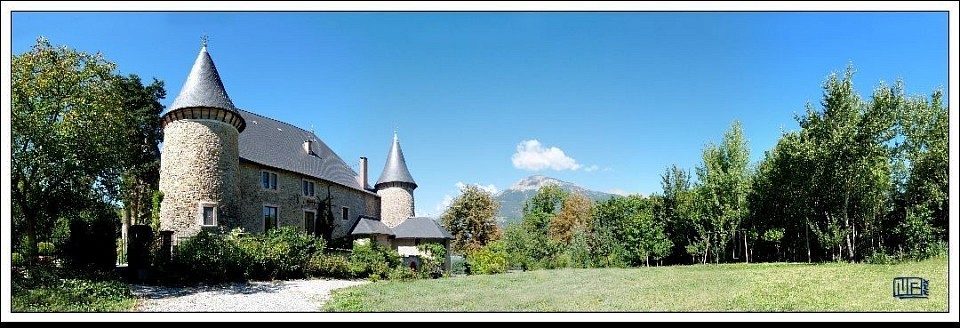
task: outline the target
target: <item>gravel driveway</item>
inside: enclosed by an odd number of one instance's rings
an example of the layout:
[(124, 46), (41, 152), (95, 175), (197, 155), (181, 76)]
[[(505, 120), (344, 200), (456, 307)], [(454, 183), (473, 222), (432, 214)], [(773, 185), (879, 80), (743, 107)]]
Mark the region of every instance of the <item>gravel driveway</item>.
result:
[(133, 292), (143, 299), (136, 307), (136, 311), (147, 312), (312, 312), (319, 311), (324, 302), (328, 299), (331, 290), (367, 283), (367, 281), (312, 279), (268, 282), (235, 283), (209, 286), (189, 287), (171, 287), (131, 285)]

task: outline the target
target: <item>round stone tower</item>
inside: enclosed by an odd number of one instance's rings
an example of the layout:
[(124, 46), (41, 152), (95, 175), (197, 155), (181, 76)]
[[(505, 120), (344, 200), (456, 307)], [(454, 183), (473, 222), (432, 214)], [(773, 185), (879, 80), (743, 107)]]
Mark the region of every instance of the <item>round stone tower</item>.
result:
[(237, 183), (239, 176), (238, 136), (247, 125), (229, 98), (204, 42), (199, 54), (179, 94), (162, 118), (163, 140), (159, 184), (163, 197), (160, 208), (160, 230), (173, 230), (178, 238), (196, 235), (201, 228), (221, 226), (232, 227), (239, 226), (239, 191)]
[(381, 221), (390, 228), (395, 227), (408, 218), (414, 216), (415, 211), (413, 193), (417, 186), (408, 170), (398, 139), (395, 133), (392, 146), (388, 154), (383, 172), (374, 187), (381, 198)]

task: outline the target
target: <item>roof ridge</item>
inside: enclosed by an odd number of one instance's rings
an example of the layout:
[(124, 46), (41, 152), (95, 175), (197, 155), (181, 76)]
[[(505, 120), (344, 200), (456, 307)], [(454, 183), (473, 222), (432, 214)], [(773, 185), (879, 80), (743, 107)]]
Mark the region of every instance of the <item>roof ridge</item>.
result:
[(241, 108), (237, 108), (237, 110), (245, 112), (262, 118), (271, 120), (291, 126), (300, 130), (314, 135), (315, 136), (317, 136), (314, 132), (304, 129), (294, 124), (266, 116), (247, 110)]

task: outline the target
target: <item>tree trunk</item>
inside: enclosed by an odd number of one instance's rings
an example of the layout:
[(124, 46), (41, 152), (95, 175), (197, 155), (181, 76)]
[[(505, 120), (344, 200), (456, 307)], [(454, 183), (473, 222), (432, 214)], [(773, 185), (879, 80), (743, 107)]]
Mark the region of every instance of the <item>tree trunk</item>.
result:
[(744, 233), (744, 255), (746, 263), (750, 263), (748, 251), (748, 246), (746, 233)]
[[(851, 230), (849, 216), (848, 212), (849, 202), (849, 191), (846, 191), (844, 199), (843, 213), (844, 225), (844, 237), (846, 245), (848, 258), (849, 262), (853, 260), (853, 251), (851, 245)], [(840, 255), (841, 257), (844, 256), (843, 251), (841, 246)]]
[(811, 257), (811, 252), (809, 240), (809, 225), (808, 223), (805, 227), (805, 236), (807, 255), (807, 262), (810, 263), (812, 262)]
[(707, 257), (709, 253), (710, 245), (710, 239), (708, 238), (707, 237), (703, 257), (702, 264), (705, 264), (707, 261)]
[[(122, 238), (121, 246), (121, 250), (125, 255), (126, 248), (128, 241), (128, 233), (131, 222), (131, 213), (130, 204), (124, 204), (122, 221), (121, 234), (121, 240)], [(123, 254), (118, 254), (119, 257)]]
[(27, 264), (32, 264), (37, 253), (37, 249), (36, 230), (35, 226), (37, 218), (39, 215), (27, 202), (25, 193), (21, 192), (15, 192), (13, 196), (18, 202), (23, 217), (25, 238), (24, 242), (27, 244), (22, 246), (25, 250), (24, 258), (27, 259)]

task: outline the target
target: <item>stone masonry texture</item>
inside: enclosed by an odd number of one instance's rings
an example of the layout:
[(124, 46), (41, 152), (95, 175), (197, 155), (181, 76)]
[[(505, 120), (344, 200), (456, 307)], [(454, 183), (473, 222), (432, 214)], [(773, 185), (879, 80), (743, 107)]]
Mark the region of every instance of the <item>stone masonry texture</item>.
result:
[(381, 198), (381, 219), (384, 224), (391, 228), (395, 227), (401, 223), (407, 218), (414, 216), (414, 205), (413, 190), (408, 184), (402, 183), (388, 183), (377, 187), (383, 187), (377, 191)]
[(175, 230), (175, 238), (192, 236), (200, 231), (200, 202), (208, 202), (217, 204), (217, 225), (232, 226), (238, 224), (238, 189), (237, 180), (239, 176), (238, 131), (233, 126), (219, 121), (198, 119), (185, 119), (168, 123), (164, 130), (164, 140), (162, 148), (159, 188), (164, 195), (160, 211), (160, 230)]

